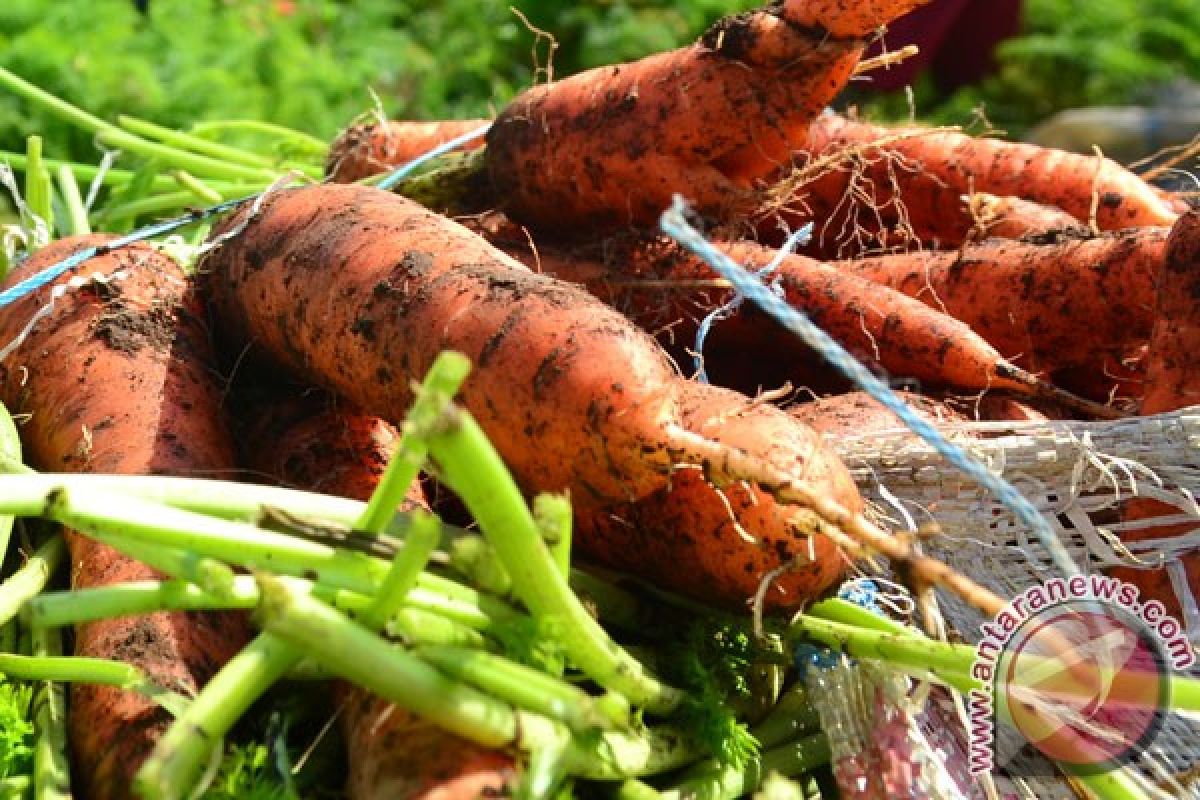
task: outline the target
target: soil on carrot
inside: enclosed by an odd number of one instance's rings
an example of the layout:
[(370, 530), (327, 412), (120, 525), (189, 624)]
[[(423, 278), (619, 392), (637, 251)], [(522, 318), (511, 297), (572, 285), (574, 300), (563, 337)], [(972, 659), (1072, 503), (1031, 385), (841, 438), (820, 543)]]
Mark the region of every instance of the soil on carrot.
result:
[(93, 329), (95, 335), (114, 350), (131, 355), (148, 346), (159, 352), (169, 351), (176, 339), (178, 331), (178, 319), (183, 309), (172, 303), (155, 301), (148, 309), (133, 309), (117, 299), (109, 303), (108, 310), (96, 320)]

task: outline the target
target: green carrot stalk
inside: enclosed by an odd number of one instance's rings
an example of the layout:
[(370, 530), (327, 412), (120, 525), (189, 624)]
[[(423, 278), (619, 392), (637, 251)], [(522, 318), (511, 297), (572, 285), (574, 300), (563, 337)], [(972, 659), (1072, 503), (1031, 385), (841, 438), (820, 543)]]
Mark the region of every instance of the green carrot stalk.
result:
[(469, 362), (463, 359), (439, 357), (430, 368), (402, 427), (400, 440), (383, 476), (368, 502), (366, 509), (355, 527), (372, 532), (382, 532), (402, 502), (408, 490), (428, 458), (428, 444), (424, 435), (436, 422), (442, 409), (459, 390), (469, 371)]
[[(47, 168), (57, 169), (65, 166), (71, 169), (78, 178), (87, 181), (93, 181), (101, 172), (98, 166), (43, 157), (43, 162)], [(118, 168), (110, 168), (104, 172), (103, 184), (111, 187), (132, 183), (135, 172)], [(7, 162), (15, 171), (26, 171), (30, 168), (27, 154), (0, 150), (0, 162)], [(153, 179), (151, 185), (156, 192), (171, 189), (177, 184), (169, 175), (160, 175)]]
[(363, 615), (363, 623), (373, 629), (381, 629), (405, 603), (408, 595), (415, 585), (440, 539), (440, 521), (431, 514), (416, 512), (413, 519), (414, 523), (402, 548), (393, 561), (391, 568), (385, 577), (372, 604)]
[(203, 203), (210, 205), (218, 204), (224, 199), (223, 195), (202, 181), (183, 170), (176, 170), (171, 175), (181, 187)]
[(568, 741), (563, 757), (566, 773), (593, 780), (621, 780), (630, 776), (662, 773), (690, 763), (700, 755), (694, 743), (677, 729), (666, 727), (629, 731), (611, 730), (575, 738), (564, 726), (539, 715), (514, 709), (511, 705), (452, 679), (412, 654), (390, 644), (314, 598), (293, 590), (286, 581), (261, 575), (263, 599), (255, 618), (263, 628), (295, 644), (334, 673), (467, 739), (491, 749), (514, 744), (527, 753)]
[[(135, 496), (143, 500), (223, 519), (262, 525), (281, 522), (285, 518), (307, 523), (314, 527), (326, 525), (348, 535), (366, 506), (361, 502), (339, 497), (276, 487), (217, 480), (163, 476), (136, 476), (60, 473), (36, 473), (12, 456), (0, 453), (0, 473), (23, 476), (23, 480), (9, 484), (6, 477), (0, 476), (0, 484), (6, 491), (0, 494), (0, 506), (7, 507), (9, 489), (15, 494), (12, 501), (26, 508), (34, 508), (37, 494), (46, 495), (58, 487), (89, 490), (99, 493)], [(391, 519), (386, 531), (389, 535), (403, 537), (411, 523), (408, 513), (397, 513)], [(460, 535), (461, 529), (443, 526), (449, 535)], [(288, 509), (286, 514), (276, 513), (281, 509)]]
[(461, 680), (517, 707), (563, 723), (574, 733), (584, 733), (590, 730), (612, 727), (610, 719), (598, 710), (594, 698), (578, 687), (498, 655), (459, 647), (437, 646), (420, 646), (414, 650), (414, 654), (454, 678)]
[(661, 794), (657, 789), (638, 779), (628, 779), (620, 784), (614, 794), (614, 800), (661, 800)]
[[(573, 593), (546, 544), (521, 493), (493, 446), (471, 416), (457, 407), (447, 406), (438, 425), (427, 434), (431, 457), (437, 465), (438, 475), (463, 501), (498, 554), (512, 578), (516, 594), (535, 616), (553, 618), (559, 627), (563, 647), (575, 665), (603, 687), (625, 695), (634, 703), (654, 713), (666, 714), (678, 707), (685, 698), (684, 693), (657, 680), (644, 666), (615, 644)], [(443, 353), (438, 360), (456, 360), (466, 367), (467, 359), (458, 353)]]
[(227, 163), (221, 160), (187, 152), (174, 147), (152, 142), (130, 133), (83, 110), (33, 85), (6, 69), (0, 68), (0, 86), (18, 95), (84, 130), (95, 133), (100, 143), (148, 158), (154, 158), (169, 166), (190, 170), (199, 175), (235, 179), (244, 178), (273, 180), (279, 174), (273, 171)]
[(48, 538), (26, 562), (21, 568), (0, 585), (0, 624), (4, 624), (15, 617), (26, 602), (43, 591), (49, 580), (64, 561), (66, 556), (66, 548), (61, 536), (56, 534)]
[[(129, 219), (149, 215), (164, 215), (177, 212), (182, 212), (196, 205), (199, 198), (194, 190), (190, 188), (186, 190), (153, 194), (125, 202), (113, 204), (103, 209), (102, 218), (105, 222), (114, 220)], [(212, 191), (215, 202), (246, 196), (262, 190), (267, 184), (252, 184), (241, 182), (236, 184), (212, 182), (204, 183), (206, 188)]]
[(315, 599), (296, 590), (278, 578), (260, 574), (261, 603), (255, 613), (256, 621), (264, 631), (272, 633), (305, 652), (335, 673), (343, 676), (459, 735), (485, 747), (496, 748), (515, 743), (517, 735), (517, 719), (515, 711), (510, 705), (446, 676), (416, 656), (392, 645)]
[(159, 739), (150, 755), (137, 772), (134, 783), (138, 795), (148, 800), (185, 797), (213, 749), (219, 746), (224, 736), (252, 704), (299, 661), (302, 653), (291, 645), (270, 634), (259, 635), (220, 669)]
[(916, 629), (851, 602), (840, 598), (828, 598), (814, 604), (807, 609), (806, 613), (811, 616), (839, 623), (902, 635), (920, 635)]
[(572, 535), (572, 514), (569, 500), (563, 495), (541, 494), (534, 498), (533, 512), (535, 520), (541, 533), (563, 576), (569, 579)]
[(99, 531), (92, 531), (91, 537), (108, 545), (128, 556), (172, 577), (193, 583), (206, 592), (219, 597), (231, 593), (236, 575), (232, 568), (216, 559), (172, 547), (166, 547)]
[[(0, 404), (0, 455), (15, 462), (20, 465), (22, 455), (19, 433), (11, 416), (3, 404)], [(0, 514), (0, 565), (5, 561), (13, 527), (15, 520), (14, 516)], [(0, 274), (0, 280), (4, 275)]]
[[(153, 613), (157, 611), (244, 610), (253, 609), (259, 602), (258, 587), (251, 576), (237, 576), (229, 594), (215, 596), (186, 581), (145, 581), (76, 590), (44, 593), (28, 601), (22, 610), (28, 624), (52, 627), (60, 627), (109, 618)], [(408, 608), (400, 613), (411, 612), (438, 619), (460, 631), (485, 632), (493, 629), (498, 622), (478, 606), (418, 586), (407, 597)], [(315, 586), (316, 595), (345, 613), (356, 615), (363, 613), (375, 601), (364, 594)], [(397, 619), (397, 635), (404, 635), (405, 630)], [(503, 619), (512, 620), (515, 611)]]
[(939, 679), (963, 692), (978, 687), (978, 682), (968, 677), (975, 655), (974, 650), (968, 646), (935, 641), (914, 632), (894, 633), (873, 629), (867, 629), (802, 615), (790, 628), (793, 635), (802, 635), (856, 657), (878, 659), (888, 663), (927, 671)]
[[(0, 653), (0, 673), (10, 679), (30, 681), (46, 681), (58, 683), (83, 683), (113, 686), (142, 694), (158, 702), (174, 713), (180, 712), (187, 703), (186, 699), (157, 685), (143, 672), (133, 665), (119, 661), (86, 657), (64, 656), (28, 656)], [(45, 635), (50, 636), (57, 635), (34, 629), (34, 636)]]
[(116, 119), (117, 125), (129, 132), (147, 139), (174, 146), (194, 153), (213, 157), (229, 163), (258, 168), (269, 168), (273, 166), (269, 159), (242, 149), (162, 126), (128, 115), (118, 115)]
[(768, 716), (752, 729), (751, 733), (763, 749), (768, 749), (800, 736), (811, 733), (820, 727), (820, 716), (810, 702), (805, 684), (798, 681), (781, 696), (775, 707)]
[(194, 134), (171, 129), (126, 115), (120, 115), (117, 120), (121, 127), (146, 139), (154, 140), (178, 149), (212, 157), (224, 162), (281, 173), (289, 169), (295, 169), (310, 178), (320, 179), (324, 172), (317, 166), (292, 162), (278, 164), (266, 157), (240, 148), (201, 137)]
[[(27, 138), (27, 152), (28, 164), (25, 180), (25, 201), (30, 213), (35, 218), (27, 223), (31, 226), (36, 225), (36, 220), (41, 220), (45, 225), (48, 238), (54, 239), (54, 218), (52, 202), (52, 189), (49, 175), (42, 161), (42, 138), (34, 135)], [(29, 248), (31, 252), (36, 245), (32, 236)]]
[(741, 768), (727, 767), (717, 771), (702, 769), (688, 771), (681, 782), (670, 789), (661, 792), (662, 800), (731, 800), (756, 791), (768, 773), (774, 772), (785, 777), (793, 777), (828, 763), (831, 753), (825, 734), (816, 734), (769, 750), (751, 759)]
[(1101, 773), (1073, 775), (1074, 779), (1085, 788), (1095, 800), (1150, 800), (1150, 795), (1128, 767), (1121, 767), (1110, 771)]
[(74, 173), (69, 166), (63, 164), (58, 166), (55, 173), (59, 190), (67, 213), (68, 235), (84, 235), (91, 232), (87, 211)]
[[(33, 771), (35, 800), (68, 800), (71, 796), (67, 750), (65, 689), (61, 683), (41, 682), (35, 692), (32, 706), (36, 736)], [(31, 646), (34, 656), (40, 658), (59, 658), (61, 653), (61, 638), (58, 630), (34, 629), (31, 633)]]
[(323, 156), (328, 151), (328, 143), (309, 134), (273, 123), (247, 119), (245, 120), (218, 120), (195, 123), (190, 130), (191, 135), (202, 136), (228, 130), (243, 131), (266, 135), (276, 139), (288, 142), (298, 149)]

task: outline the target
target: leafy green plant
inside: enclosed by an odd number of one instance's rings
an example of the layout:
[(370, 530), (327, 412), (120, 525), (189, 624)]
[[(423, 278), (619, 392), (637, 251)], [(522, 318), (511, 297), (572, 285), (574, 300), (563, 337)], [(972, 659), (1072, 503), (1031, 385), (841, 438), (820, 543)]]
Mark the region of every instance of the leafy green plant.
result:
[(32, 690), (27, 684), (0, 681), (0, 779), (27, 774), (32, 770), (32, 757), (33, 727), (29, 719)]

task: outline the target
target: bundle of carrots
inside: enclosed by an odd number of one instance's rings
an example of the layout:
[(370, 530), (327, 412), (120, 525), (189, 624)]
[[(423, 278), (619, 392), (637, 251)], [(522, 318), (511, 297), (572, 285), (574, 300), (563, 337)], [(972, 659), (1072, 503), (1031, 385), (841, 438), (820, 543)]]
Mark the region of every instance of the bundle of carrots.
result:
[[(753, 269), (875, 372), (919, 388), (913, 400), (941, 420), (960, 416), (940, 402), (961, 393), (989, 396), (964, 406), (997, 419), (1154, 413), (1195, 403), (1194, 278), (1200, 216), (1114, 163), (944, 130), (881, 127), (824, 110), (856, 72), (871, 35), (924, 0), (786, 0), (720, 22), (694, 45), (534, 87), (514, 100), (449, 163), (450, 192), (428, 194), (435, 171), (399, 186), (431, 206), (361, 183), (488, 124), (486, 120), (355, 124), (327, 149), (325, 184), (268, 189), (214, 226), (190, 275), (160, 249), (99, 236), (66, 238), (38, 251), (8, 277), (7, 287), (77, 252), (83, 279), (64, 276), (0, 311), (0, 402), (29, 418), (20, 431), (28, 464), (46, 471), (220, 477), (231, 470), (370, 503), (354, 525), (379, 534), (421, 468), (459, 500), (489, 536), (530, 514), (521, 501), (507, 506), (481, 460), (464, 472), (459, 439), (477, 425), (525, 498), (567, 495), (571, 514), (539, 516), (536, 543), (497, 544), (510, 596), (484, 601), (461, 586), (448, 596), (474, 607), (450, 612), (427, 597), (412, 606), (431, 553), (405, 543), (383, 584), (411, 605), (358, 604), (357, 643), (382, 627), (438, 669), (395, 666), (423, 687), (463, 679), (477, 661), (543, 686), (489, 652), (492, 625), (527, 613), (569, 631), (550, 637), (601, 694), (570, 694), (598, 732), (633, 736), (592, 707), (604, 697), (673, 721), (680, 694), (594, 629), (560, 573), (538, 572), (556, 548), (729, 612), (792, 612), (831, 592), (857, 558), (879, 552), (893, 559), (918, 594), (937, 583), (993, 614), (1001, 599), (885, 534), (864, 517), (864, 501), (821, 435), (880, 426), (882, 410), (848, 394), (845, 379), (767, 315), (743, 302), (710, 266), (652, 227), (676, 195), (684, 197), (724, 253)], [(127, 797), (134, 788), (169, 795), (234, 721), (214, 711), (237, 673), (259, 681), (228, 707), (243, 708), (298, 661), (305, 635), (283, 606), (328, 622), (335, 591), (371, 596), (358, 578), (326, 585), (325, 569), (363, 555), (343, 553), (292, 575), (310, 582), (298, 600), (288, 585), (263, 579), (239, 596), (231, 566), (266, 568), (264, 561), (160, 551), (95, 525), (68, 536), (75, 590), (176, 577), (212, 603), (78, 624), (75, 655), (126, 662), (169, 691), (199, 696), (172, 729), (165, 708), (129, 688), (75, 689), (69, 711), (74, 767), (89, 798)], [(653, 769), (583, 763), (573, 716), (564, 735), (448, 713), (350, 657), (328, 652), (322, 666), (377, 693), (342, 682), (351, 797), (467, 797), (513, 784), (547, 796), (566, 774), (629, 780)], [(152, 152), (188, 164), (190, 189), (226, 198), (263, 186), (280, 173), (264, 160), (179, 133)], [(463, 354), (472, 366), (453, 406), (422, 422), (420, 384), (446, 350)], [(251, 404), (215, 377), (247, 370), (331, 392), (335, 410), (266, 393)], [(109, 211), (110, 222), (180, 206), (179, 196), (149, 182), (145, 198)], [(1124, 574), (1176, 614), (1183, 610), (1164, 572), (1143, 567)], [(332, 542), (330, 530), (260, 509), (253, 524)], [(264, 632), (222, 669), (249, 637), (242, 616), (179, 610), (254, 606)], [(835, 397), (783, 409), (788, 384)], [(799, 252), (781, 248), (791, 232), (811, 222), (812, 238)], [(558, 741), (551, 769), (522, 745)], [(382, 539), (339, 530), (335, 541), (379, 549)], [(683, 763), (669, 746), (649, 760), (664, 771)], [(1185, 585), (1200, 591), (1200, 571), (1185, 553)], [(426, 499), (414, 492), (404, 507), (420, 521)], [(36, 100), (37, 90), (8, 75), (5, 84)], [(101, 131), (112, 127), (80, 111), (72, 117)], [(153, 128), (122, 140), (136, 153)], [(185, 719), (200, 743), (182, 745)], [(699, 365), (710, 383), (684, 377)]]

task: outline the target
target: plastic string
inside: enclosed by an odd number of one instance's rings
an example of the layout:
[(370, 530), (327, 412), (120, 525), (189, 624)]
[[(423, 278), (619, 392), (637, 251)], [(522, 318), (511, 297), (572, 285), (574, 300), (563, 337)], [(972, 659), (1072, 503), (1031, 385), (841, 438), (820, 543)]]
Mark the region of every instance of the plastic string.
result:
[(802, 340), (850, 380), (891, 411), (915, 434), (925, 441), (950, 464), (989, 490), (1003, 506), (1009, 510), (1033, 532), (1048, 552), (1058, 570), (1066, 577), (1080, 575), (1081, 571), (1047, 522), (1032, 504), (1004, 479), (988, 470), (986, 466), (946, 439), (928, 422), (921, 418), (894, 392), (804, 314), (779, 297), (753, 273), (746, 270), (717, 248), (686, 221), (686, 204), (677, 194), (672, 205), (660, 218), (660, 227), (664, 232), (707, 263), (739, 292)]

